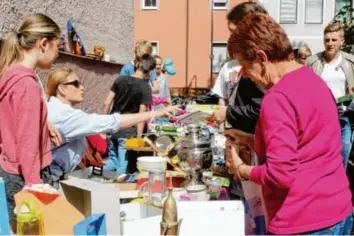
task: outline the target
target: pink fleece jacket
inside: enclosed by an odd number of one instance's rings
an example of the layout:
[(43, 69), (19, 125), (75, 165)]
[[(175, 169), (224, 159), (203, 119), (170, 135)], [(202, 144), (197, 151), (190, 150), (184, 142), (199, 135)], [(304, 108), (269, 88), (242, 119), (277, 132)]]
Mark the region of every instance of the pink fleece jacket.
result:
[(34, 184), (41, 183), (40, 172), (42, 169), (50, 164), (52, 160), (51, 155), (49, 133), (47, 125), (47, 108), (43, 98), (43, 94), (37, 82), (35, 71), (20, 65), (16, 65), (10, 67), (3, 75), (0, 84), (0, 165), (3, 170), (12, 174), (19, 174), (23, 175), (26, 184)]
[(262, 101), (260, 117), (257, 126), (254, 148), (259, 158), (261, 165), (253, 168), (251, 174), (251, 180), (261, 185), (270, 221), (268, 231), (275, 234), (293, 234), (311, 231), (331, 226), (341, 221), (352, 212), (351, 194), (347, 178), (342, 164), (341, 147), (341, 133), (338, 115), (334, 99), (329, 89), (323, 80), (306, 67), (303, 67), (286, 75), (274, 86), (268, 91)]

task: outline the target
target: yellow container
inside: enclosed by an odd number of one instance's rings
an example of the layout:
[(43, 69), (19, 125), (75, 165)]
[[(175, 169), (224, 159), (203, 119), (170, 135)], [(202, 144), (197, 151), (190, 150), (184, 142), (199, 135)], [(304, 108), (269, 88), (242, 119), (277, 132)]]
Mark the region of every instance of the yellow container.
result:
[(126, 142), (126, 147), (129, 148), (143, 148), (145, 144), (145, 143), (144, 139), (136, 138), (129, 138), (131, 139), (127, 139)]
[(17, 213), (17, 235), (45, 235), (44, 228), (44, 224), (41, 212), (40, 212), (34, 208), (33, 203), (28, 201), (24, 201), (19, 208), (19, 210), (22, 211), (23, 207), (27, 207), (28, 210), (21, 212)]

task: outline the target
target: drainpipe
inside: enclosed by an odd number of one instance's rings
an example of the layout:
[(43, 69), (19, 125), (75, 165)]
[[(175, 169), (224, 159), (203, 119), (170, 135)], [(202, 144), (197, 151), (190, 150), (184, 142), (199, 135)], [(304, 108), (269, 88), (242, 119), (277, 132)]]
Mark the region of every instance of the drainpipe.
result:
[(210, 89), (212, 86), (213, 68), (213, 57), (214, 59), (213, 50), (213, 40), (214, 42), (213, 37), (213, 9), (214, 3), (213, 5), (214, 1), (212, 0), (211, 1), (211, 8), (210, 6), (211, 14), (211, 23), (210, 21), (211, 25), (210, 46)]
[(189, 66), (189, 0), (186, 0), (186, 44), (185, 61), (185, 71), (186, 69), (185, 76), (185, 80), (186, 94), (189, 94), (188, 84)]

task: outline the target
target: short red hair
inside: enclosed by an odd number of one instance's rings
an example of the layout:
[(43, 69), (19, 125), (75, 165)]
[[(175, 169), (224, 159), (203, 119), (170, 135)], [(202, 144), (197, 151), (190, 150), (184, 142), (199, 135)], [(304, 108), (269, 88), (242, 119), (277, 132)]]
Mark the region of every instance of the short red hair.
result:
[(271, 17), (265, 14), (259, 13), (253, 13), (245, 16), (237, 25), (236, 29), (230, 37), (228, 43), (228, 50), (230, 55), (237, 54), (241, 54), (245, 60), (254, 60), (256, 56), (256, 52), (260, 50), (265, 52), (269, 61), (279, 62), (280, 61), (289, 61), (294, 59), (293, 50), (287, 35), (281, 26)]

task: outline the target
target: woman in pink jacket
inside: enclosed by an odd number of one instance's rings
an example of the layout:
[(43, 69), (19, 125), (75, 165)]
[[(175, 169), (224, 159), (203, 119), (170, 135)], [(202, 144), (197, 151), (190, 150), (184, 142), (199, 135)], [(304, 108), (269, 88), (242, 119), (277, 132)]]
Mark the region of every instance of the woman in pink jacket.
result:
[(10, 219), (11, 221), (15, 220), (14, 210), (15, 204), (13, 196), (22, 189), (25, 185), (41, 183), (41, 171), (49, 165), (52, 160), (50, 148), (50, 143), (49, 132), (47, 122), (47, 109), (43, 95), (43, 92), (39, 86), (35, 71), (36, 68), (50, 68), (52, 64), (58, 55), (58, 46), (60, 35), (60, 29), (56, 23), (48, 17), (42, 14), (34, 14), (27, 17), (22, 24), (17, 32), (12, 32), (5, 42), (1, 51), (0, 66), (0, 177), (4, 179), (6, 184), (6, 190)]
[(341, 153), (341, 133), (335, 101), (325, 82), (308, 68), (295, 62), (290, 42), (286, 34), (279, 24), (269, 16), (258, 13), (254, 13), (247, 16), (239, 23), (229, 41), (228, 46), (230, 54), (238, 60), (242, 67), (245, 75), (267, 90), (262, 102), (260, 115), (257, 126), (253, 147), (259, 158), (259, 166), (249, 166), (237, 155), (235, 148), (231, 146), (235, 174), (241, 179), (246, 179), (261, 185), (269, 220), (268, 230), (269, 234), (307, 234), (346, 235), (350, 234), (352, 226), (352, 210), (351, 195), (347, 178), (343, 167)]

